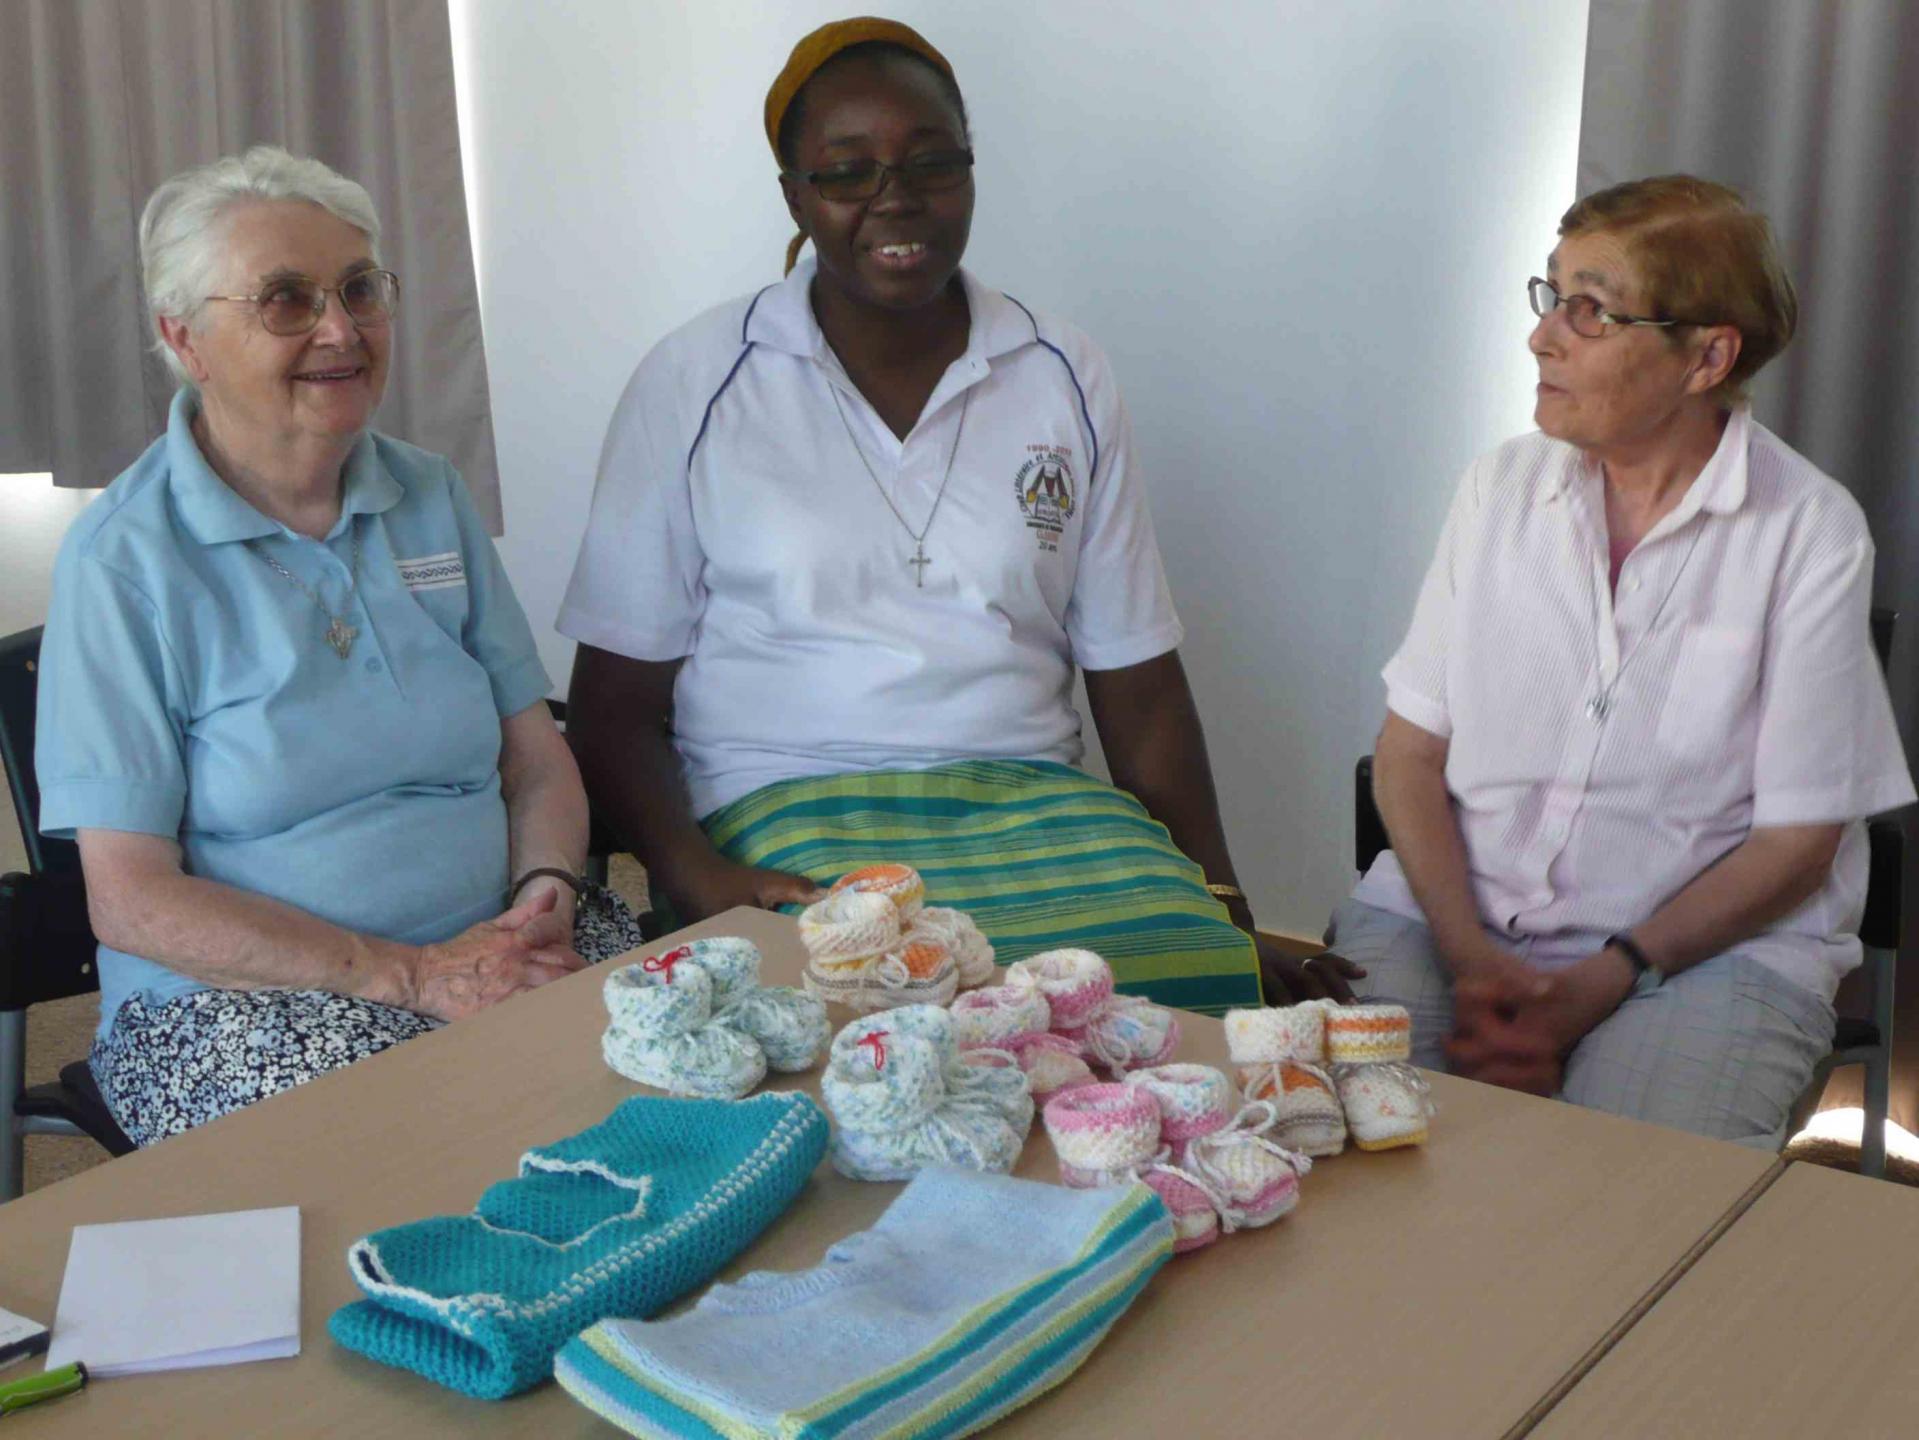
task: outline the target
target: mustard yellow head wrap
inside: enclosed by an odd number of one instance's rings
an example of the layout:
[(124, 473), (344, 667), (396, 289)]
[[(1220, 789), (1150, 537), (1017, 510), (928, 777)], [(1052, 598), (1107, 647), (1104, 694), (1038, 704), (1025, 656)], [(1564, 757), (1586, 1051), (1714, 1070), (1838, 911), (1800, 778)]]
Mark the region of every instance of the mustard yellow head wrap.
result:
[[(875, 17), (858, 17), (825, 24), (800, 40), (769, 90), (763, 107), (767, 140), (779, 160), (779, 129), (795, 98), (811, 78), (836, 55), (856, 45), (874, 42), (891, 43), (921, 56), (952, 80), (955, 73), (946, 58), (914, 29), (898, 21)], [(806, 237), (802, 233), (789, 246), (786, 264), (787, 273), (792, 269)]]

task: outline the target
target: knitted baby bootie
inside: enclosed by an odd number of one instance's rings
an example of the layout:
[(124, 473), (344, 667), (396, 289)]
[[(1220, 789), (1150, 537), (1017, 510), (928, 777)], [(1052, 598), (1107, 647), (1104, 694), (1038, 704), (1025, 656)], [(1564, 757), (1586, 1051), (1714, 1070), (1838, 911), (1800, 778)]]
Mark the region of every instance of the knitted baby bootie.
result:
[(1387, 1004), (1359, 1004), (1326, 1010), (1327, 1051), (1352, 1140), (1361, 1150), (1375, 1151), (1425, 1143), (1433, 1107), (1428, 1082), (1411, 1064), (1411, 1017), (1405, 1007)]
[(995, 1047), (961, 1047), (953, 1013), (939, 1006), (922, 1004), (896, 1007), (887, 1013), (888, 1026), (900, 1034), (922, 1038), (933, 1046), (940, 1059), (948, 1097), (953, 1104), (986, 1106), (1013, 1127), (1023, 1141), (1033, 1124), (1035, 1106), (1030, 1084), (1014, 1053)]
[(1078, 1043), (1049, 1032), (1050, 1008), (1041, 992), (1032, 987), (1001, 985), (960, 994), (950, 1005), (955, 1037), (962, 1051), (980, 1049), (1006, 1052), (1015, 1056), (1029, 1083), (1030, 1094), (1041, 1103), (1060, 1090), (1094, 1082), (1095, 1077), (1080, 1055)]
[(1192, 1178), (1173, 1166), (1162, 1138), (1159, 1100), (1147, 1090), (1123, 1084), (1097, 1083), (1063, 1091), (1048, 1101), (1042, 1112), (1044, 1123), (1059, 1158), (1062, 1183), (1077, 1189), (1142, 1180), (1160, 1196), (1174, 1219), (1176, 1254), (1210, 1244), (1220, 1233), (1220, 1216), (1214, 1201)]
[(957, 909), (927, 906), (919, 910), (908, 923), (906, 940), (925, 939), (943, 946), (955, 961), (959, 989), (972, 989), (992, 983), (997, 973), (994, 948), (969, 915)]
[(908, 865), (887, 863), (864, 866), (841, 877), (832, 887), (832, 892), (839, 893), (850, 891), (884, 896), (894, 904), (903, 924), (911, 920), (921, 912), (925, 896), (925, 886), (919, 874)]
[(930, 1164), (948, 1164), (980, 1171), (1009, 1172), (1017, 1160), (1024, 1137), (989, 1105), (953, 1102), (947, 1091), (939, 1047), (925, 1037), (895, 1031), (889, 1014), (854, 1021), (834, 1038), (822, 1082), (823, 1096), (836, 1121), (830, 1152), (835, 1169), (856, 1180), (904, 1180)]
[(735, 1099), (748, 1093), (765, 1076), (766, 1060), (760, 1044), (737, 1029), (712, 1022), (714, 980), (702, 966), (690, 962), (690, 947), (683, 946), (612, 971), (603, 984), (603, 996), (611, 1018), (601, 1046), (606, 1064), (628, 1078), (677, 1095)]
[(1281, 1145), (1309, 1156), (1331, 1156), (1344, 1150), (1348, 1128), (1335, 1083), (1326, 1066), (1326, 1019), (1329, 1007), (1322, 1002), (1310, 1001), (1287, 1007), (1228, 1011), (1224, 1021), (1231, 1062), (1238, 1068), (1239, 1080), (1247, 1100), (1270, 1102), (1277, 1118), (1271, 1137)]
[(686, 961), (705, 970), (713, 981), (713, 1021), (746, 1035), (760, 1046), (768, 1069), (784, 1074), (808, 1070), (821, 1059), (831, 1032), (823, 1001), (792, 987), (763, 987), (760, 982), (762, 955), (755, 943), (742, 937), (724, 936), (696, 939), (681, 947)]
[(899, 907), (888, 896), (848, 887), (834, 892), (802, 912), (799, 918), (800, 935), (809, 957), (802, 978), (807, 993), (863, 1013), (914, 1003), (945, 1004), (957, 991), (957, 965), (944, 947), (928, 939), (909, 939), (902, 931)]
[(1267, 1138), (1274, 1121), (1274, 1107), (1268, 1102), (1254, 1102), (1237, 1109), (1227, 1074), (1211, 1066), (1175, 1063), (1132, 1072), (1124, 1083), (1153, 1094), (1161, 1111), (1162, 1139), (1171, 1145), (1172, 1162), (1215, 1201), (1224, 1233), (1271, 1224), (1297, 1205), (1300, 1178), (1311, 1166), (1311, 1160)]
[(1137, 997), (1116, 995), (1111, 967), (1094, 952), (1081, 949), (1059, 949), (1042, 952), (1008, 966), (1006, 985), (1036, 989), (1047, 998), (1051, 1014), (1050, 1030), (1076, 1042), (1088, 1059), (1118, 1078), (1130, 1070), (1167, 1062), (1177, 1048), (1180, 1032), (1177, 1018), (1168, 1010)]

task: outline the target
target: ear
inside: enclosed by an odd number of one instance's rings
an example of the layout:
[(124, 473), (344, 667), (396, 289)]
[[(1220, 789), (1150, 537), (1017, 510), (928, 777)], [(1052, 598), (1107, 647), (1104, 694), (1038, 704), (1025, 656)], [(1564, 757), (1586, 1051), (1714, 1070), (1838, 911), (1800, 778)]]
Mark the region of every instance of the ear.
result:
[(196, 385), (204, 384), (211, 372), (200, 351), (188, 321), (175, 316), (158, 316), (158, 325), (162, 340), (180, 361)]
[(1694, 395), (1707, 393), (1722, 384), (1735, 365), (1741, 352), (1743, 339), (1737, 328), (1730, 326), (1716, 326), (1703, 329), (1695, 340), (1698, 345), (1694, 367), (1687, 379), (1686, 393)]

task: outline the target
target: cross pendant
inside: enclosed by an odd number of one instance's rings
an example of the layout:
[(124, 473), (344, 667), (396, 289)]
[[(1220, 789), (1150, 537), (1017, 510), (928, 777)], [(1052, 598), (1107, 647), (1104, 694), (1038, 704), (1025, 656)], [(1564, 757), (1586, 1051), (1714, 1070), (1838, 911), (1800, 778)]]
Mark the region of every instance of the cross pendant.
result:
[(916, 551), (914, 556), (904, 563), (915, 568), (916, 572), (916, 588), (923, 588), (924, 576), (924, 568), (933, 562), (925, 554), (922, 541), (916, 541)]
[(346, 625), (341, 619), (333, 618), (324, 637), (342, 660), (347, 659), (353, 643), (358, 633), (357, 628)]

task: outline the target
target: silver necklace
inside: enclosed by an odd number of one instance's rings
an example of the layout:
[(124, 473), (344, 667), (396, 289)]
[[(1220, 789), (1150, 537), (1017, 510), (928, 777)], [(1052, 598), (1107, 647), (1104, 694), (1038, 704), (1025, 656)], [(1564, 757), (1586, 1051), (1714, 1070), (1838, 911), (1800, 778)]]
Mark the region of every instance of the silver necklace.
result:
[[(1704, 523), (1695, 524), (1695, 531), (1683, 557), (1651, 618), (1631, 652), (1624, 656), (1612, 680), (1594, 695), (1585, 705), (1585, 714), (1596, 724), (1603, 724), (1609, 716), (1615, 693), (1628, 668), (1650, 641), (1665, 610), (1688, 566), (1704, 530)], [(1596, 660), (1600, 653), (1600, 638), (1595, 631)], [(1693, 520), (1698, 523), (1700, 517), (1694, 515)]]
[[(247, 540), (247, 547), (269, 567), (311, 600), (329, 622), (324, 638), (341, 660), (345, 661), (359, 632), (357, 628), (346, 623), (344, 616), (333, 613), (316, 591), (279, 562), (259, 548), (254, 540)], [(360, 533), (355, 525), (349, 583), (345, 607), (350, 612), (356, 591), (361, 555)]]
[(916, 533), (895, 504), (869, 462), (850, 423), (836, 387), (829, 378), (827, 384), (850, 444), (876, 489), (900, 525), (915, 542), (915, 553), (904, 563), (915, 568), (916, 588), (923, 588), (925, 566), (934, 562), (925, 554), (924, 541), (936, 518), (951, 475), (971, 398), (972, 386), (963, 393), (961, 411), (948, 461), (926, 524)]

